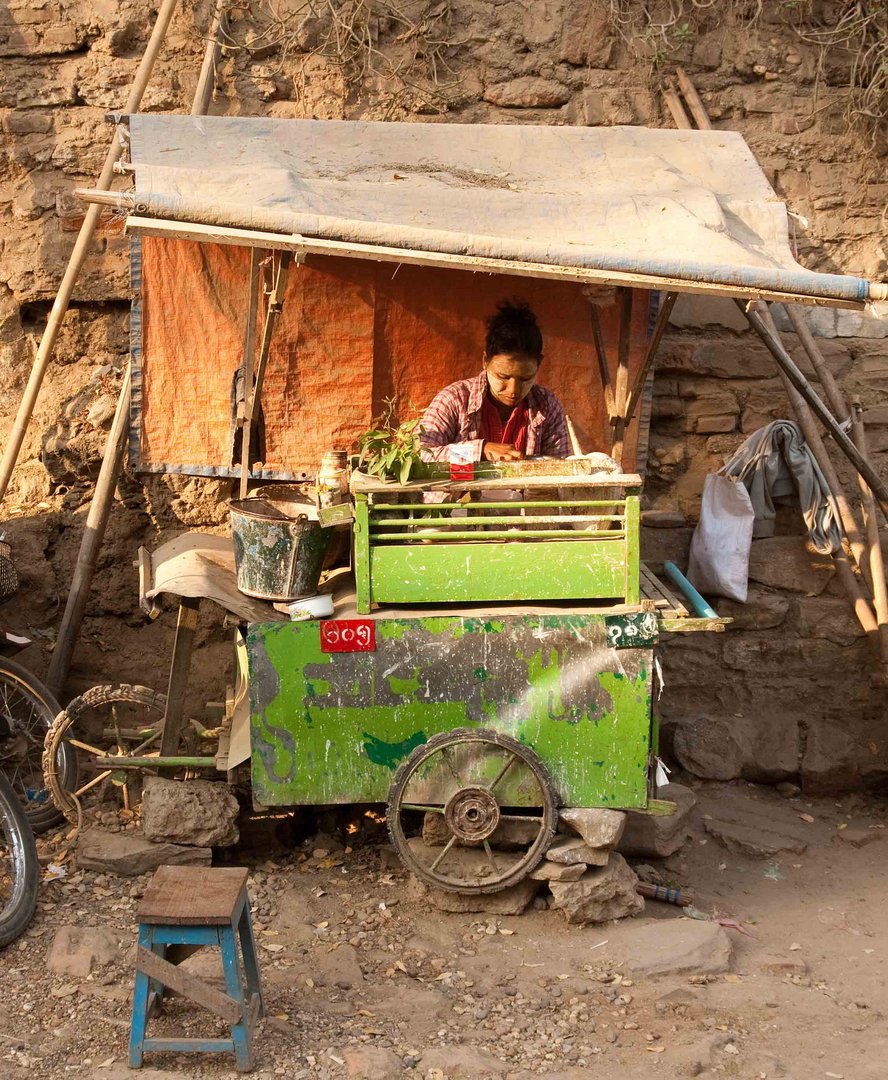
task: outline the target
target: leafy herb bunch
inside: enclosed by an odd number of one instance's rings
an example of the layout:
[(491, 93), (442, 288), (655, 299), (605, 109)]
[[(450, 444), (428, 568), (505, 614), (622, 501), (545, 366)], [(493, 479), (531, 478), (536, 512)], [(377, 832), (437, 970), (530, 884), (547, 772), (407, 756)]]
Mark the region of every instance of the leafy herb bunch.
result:
[(364, 433), (358, 438), (359, 468), (372, 475), (405, 484), (412, 478), (421, 477), (426, 470), (420, 454), (421, 419), (417, 417), (394, 426), (395, 402), (388, 398), (385, 403), (385, 411), (379, 422), (379, 426)]

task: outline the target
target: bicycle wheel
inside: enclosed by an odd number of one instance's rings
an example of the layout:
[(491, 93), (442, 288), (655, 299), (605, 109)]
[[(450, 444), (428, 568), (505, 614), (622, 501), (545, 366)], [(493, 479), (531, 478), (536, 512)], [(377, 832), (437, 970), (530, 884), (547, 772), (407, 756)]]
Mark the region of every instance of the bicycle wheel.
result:
[[(0, 767), (5, 773), (24, 808), (27, 818), (35, 832), (40, 833), (61, 822), (63, 817), (53, 804), (43, 781), (42, 755), (45, 736), (61, 709), (56, 699), (43, 683), (19, 664), (6, 658), (0, 658)], [(64, 745), (58, 750), (57, 771), (65, 788), (75, 787), (77, 777), (77, 758), (73, 747)]]
[(0, 772), (0, 948), (6, 945), (21, 935), (30, 923), (36, 907), (39, 881), (39, 864), (34, 834), (15, 791), (4, 775)]

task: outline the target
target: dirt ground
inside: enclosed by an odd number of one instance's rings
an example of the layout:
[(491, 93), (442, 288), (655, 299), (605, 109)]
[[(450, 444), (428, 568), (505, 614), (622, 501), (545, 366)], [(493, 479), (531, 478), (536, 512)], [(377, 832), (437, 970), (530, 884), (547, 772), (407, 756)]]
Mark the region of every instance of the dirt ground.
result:
[[(269, 1014), (256, 1033), (257, 1079), (367, 1077), (373, 1080), (415, 1076), (423, 1080), (630, 1077), (842, 1080), (882, 1080), (888, 1072), (886, 961), (888, 873), (885, 855), (886, 806), (856, 796), (835, 800), (784, 799), (768, 788), (711, 784), (700, 786), (692, 836), (683, 849), (657, 867), (664, 880), (692, 888), (698, 913), (737, 921), (743, 930), (728, 928), (734, 952), (728, 973), (639, 976), (624, 961), (634, 936), (647, 926), (681, 918), (680, 909), (650, 901), (641, 917), (578, 929), (540, 901), (520, 917), (441, 914), (415, 902), (378, 821), (365, 815), (343, 836), (311, 835), (291, 848), (265, 831), (225, 860), (251, 865), (250, 889)], [(118, 878), (72, 868), (64, 878), (43, 882), (37, 918), (25, 937), (0, 955), (0, 1078), (29, 1079), (119, 1080), (132, 1075), (126, 1064), (136, 906), (148, 878)], [(739, 799), (803, 835), (806, 851), (762, 858), (731, 851), (705, 828), (726, 800)], [(208, 1080), (236, 1075), (229, 1055), (148, 1055), (141, 1080)], [(216, 1021), (175, 998), (155, 1029), (212, 1036)], [(75, 972), (84, 955), (60, 946), (67, 928), (91, 928), (92, 970)], [(217, 959), (207, 952), (186, 962), (199, 972), (214, 974)], [(43, 848), (58, 854), (62, 831)]]

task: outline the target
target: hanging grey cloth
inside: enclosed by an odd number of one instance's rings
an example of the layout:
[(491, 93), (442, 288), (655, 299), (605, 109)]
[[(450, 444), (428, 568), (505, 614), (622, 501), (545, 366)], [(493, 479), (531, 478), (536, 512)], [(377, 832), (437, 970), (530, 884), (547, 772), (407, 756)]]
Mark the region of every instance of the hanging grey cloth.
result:
[(754, 539), (774, 535), (774, 498), (789, 495), (797, 490), (800, 507), (813, 545), (819, 554), (832, 554), (840, 549), (843, 537), (838, 510), (825, 478), (810, 450), (798, 425), (792, 421), (778, 420), (758, 429), (742, 444), (720, 472), (741, 479), (748, 491), (755, 512)]

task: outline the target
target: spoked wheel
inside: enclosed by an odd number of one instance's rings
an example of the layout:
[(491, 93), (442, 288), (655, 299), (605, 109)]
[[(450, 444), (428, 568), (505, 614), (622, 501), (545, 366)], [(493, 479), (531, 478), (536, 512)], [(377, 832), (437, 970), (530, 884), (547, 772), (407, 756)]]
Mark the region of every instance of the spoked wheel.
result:
[[(42, 758), (45, 737), (60, 709), (58, 702), (46, 686), (22, 666), (3, 657), (0, 661), (0, 768), (5, 773), (24, 808), (28, 821), (35, 832), (42, 832), (61, 821), (62, 817), (53, 804), (43, 779)], [(70, 789), (77, 783), (77, 760), (75, 752), (64, 744), (59, 748), (55, 768), (61, 787)]]
[[(96, 686), (74, 700), (58, 715), (46, 737), (43, 756), (44, 780), (55, 804), (70, 822), (78, 824), (79, 813), (86, 805), (107, 804), (109, 810), (134, 810), (141, 798), (141, 772), (134, 768), (109, 766), (102, 761), (108, 758), (148, 758), (158, 755), (166, 706), (166, 697), (140, 685)], [(84, 754), (87, 766), (84, 777), (73, 791), (66, 790), (56, 767), (59, 751), (65, 745)]]
[(39, 862), (33, 831), (15, 791), (5, 776), (0, 772), (0, 948), (6, 945), (21, 935), (30, 923), (36, 907), (39, 878)]
[[(535, 753), (512, 737), (492, 731), (459, 729), (435, 736), (414, 751), (397, 772), (389, 794), (387, 820), (393, 844), (408, 869), (421, 880), (443, 890), (466, 894), (496, 892), (518, 883), (542, 860), (557, 827), (557, 800), (549, 773)], [(411, 835), (421, 815), (426, 815), (435, 824), (440, 846), (431, 846)]]

